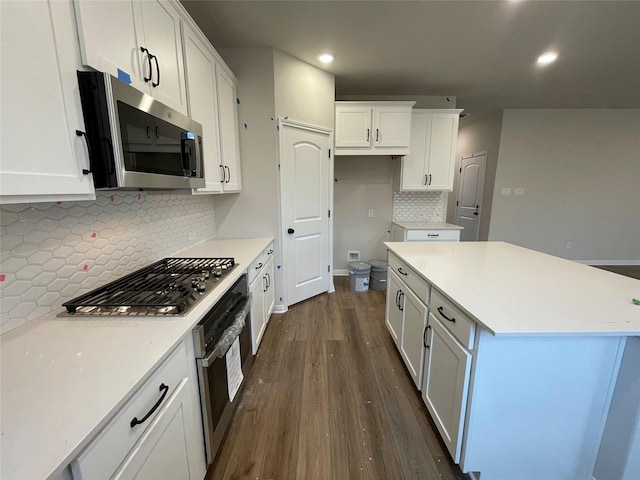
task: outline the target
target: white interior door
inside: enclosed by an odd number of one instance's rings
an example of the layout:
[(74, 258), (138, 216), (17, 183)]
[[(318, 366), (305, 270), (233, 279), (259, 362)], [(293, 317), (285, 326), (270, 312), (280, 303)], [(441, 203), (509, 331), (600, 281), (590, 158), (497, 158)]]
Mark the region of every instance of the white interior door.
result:
[(329, 290), (330, 286), (329, 236), (330, 182), (330, 153), (331, 139), (330, 132), (285, 122), (280, 122), (280, 165), (283, 250), (286, 304), (291, 305)]
[(461, 241), (478, 241), (480, 217), (481, 213), (486, 164), (486, 151), (478, 154), (474, 154), (462, 157), (458, 190), (456, 213), (456, 224), (465, 228), (461, 232)]

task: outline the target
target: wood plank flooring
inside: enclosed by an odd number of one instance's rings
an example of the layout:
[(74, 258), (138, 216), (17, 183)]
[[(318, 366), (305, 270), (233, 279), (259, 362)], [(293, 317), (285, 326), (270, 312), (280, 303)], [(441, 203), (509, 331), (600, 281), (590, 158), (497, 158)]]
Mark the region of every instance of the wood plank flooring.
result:
[(228, 434), (215, 464), (208, 472), (207, 480), (261, 479), (298, 480), (414, 479), (463, 480), (467, 478), (451, 460), (406, 370), (384, 325), (385, 292), (370, 291), (366, 294), (349, 293), (346, 277), (336, 277), (336, 293), (322, 295), (293, 306), (286, 314), (272, 316), (252, 369), (245, 379), (244, 392)]

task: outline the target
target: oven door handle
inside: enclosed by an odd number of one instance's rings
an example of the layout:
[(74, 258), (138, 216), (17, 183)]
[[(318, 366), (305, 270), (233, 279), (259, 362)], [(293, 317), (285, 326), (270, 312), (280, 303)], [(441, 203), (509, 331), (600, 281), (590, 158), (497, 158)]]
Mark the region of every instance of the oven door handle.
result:
[(211, 353), (202, 359), (202, 366), (206, 368), (210, 367), (215, 359), (223, 357), (227, 352), (233, 343), (240, 334), (245, 325), (247, 316), (250, 310), (253, 298), (250, 292), (241, 310), (236, 314), (234, 322), (225, 330), (220, 339)]

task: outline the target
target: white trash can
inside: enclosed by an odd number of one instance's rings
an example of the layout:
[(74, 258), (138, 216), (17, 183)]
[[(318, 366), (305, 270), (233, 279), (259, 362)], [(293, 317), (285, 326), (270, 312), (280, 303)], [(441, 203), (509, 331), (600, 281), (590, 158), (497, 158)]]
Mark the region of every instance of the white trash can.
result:
[(368, 292), (369, 286), (369, 280), (371, 268), (370, 264), (366, 262), (357, 261), (348, 263), (349, 269), (349, 281), (350, 291), (354, 293), (364, 293)]

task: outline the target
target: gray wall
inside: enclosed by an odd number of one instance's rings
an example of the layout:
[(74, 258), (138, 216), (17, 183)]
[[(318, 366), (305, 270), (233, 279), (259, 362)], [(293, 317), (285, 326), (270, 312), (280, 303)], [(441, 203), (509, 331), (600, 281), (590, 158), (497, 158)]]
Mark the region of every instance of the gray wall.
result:
[(453, 191), (448, 194), (447, 221), (456, 224), (455, 216), (457, 193), (459, 182), (459, 170), (461, 156), (476, 153), (487, 152), (485, 179), (479, 230), (479, 241), (487, 241), (493, 196), (494, 183), (497, 166), (503, 113), (500, 111), (459, 128)]
[[(334, 109), (334, 76), (283, 53), (270, 49), (220, 49), (219, 53), (225, 60), (238, 79), (240, 138), (243, 189), (241, 193), (216, 196), (215, 211), (218, 237), (244, 237), (269, 236), (275, 238), (276, 268), (281, 261), (280, 229), (279, 225), (278, 144), (277, 117), (288, 115), (289, 119), (333, 129)], [(276, 305), (281, 307), (284, 297), (282, 270), (276, 269)]]
[[(334, 186), (335, 211), (334, 218), (334, 272), (345, 273), (347, 266), (347, 250), (357, 250), (361, 252), (360, 260), (386, 259), (386, 250), (382, 243), (390, 238), (388, 232), (392, 219), (392, 199), (393, 195), (392, 176), (394, 162), (399, 162), (400, 158), (393, 160), (388, 156), (338, 156), (335, 160), (335, 174), (336, 182)], [(374, 217), (368, 217), (368, 209), (374, 209)]]
[[(502, 130), (488, 240), (501, 240), (565, 258), (597, 263), (640, 261), (640, 218), (637, 213), (640, 199), (640, 109), (599, 110), (591, 109), (552, 109), (523, 110), (505, 110), (502, 125)], [(525, 188), (525, 196), (499, 196), (502, 187)], [(571, 242), (571, 248), (567, 248), (567, 242)]]

